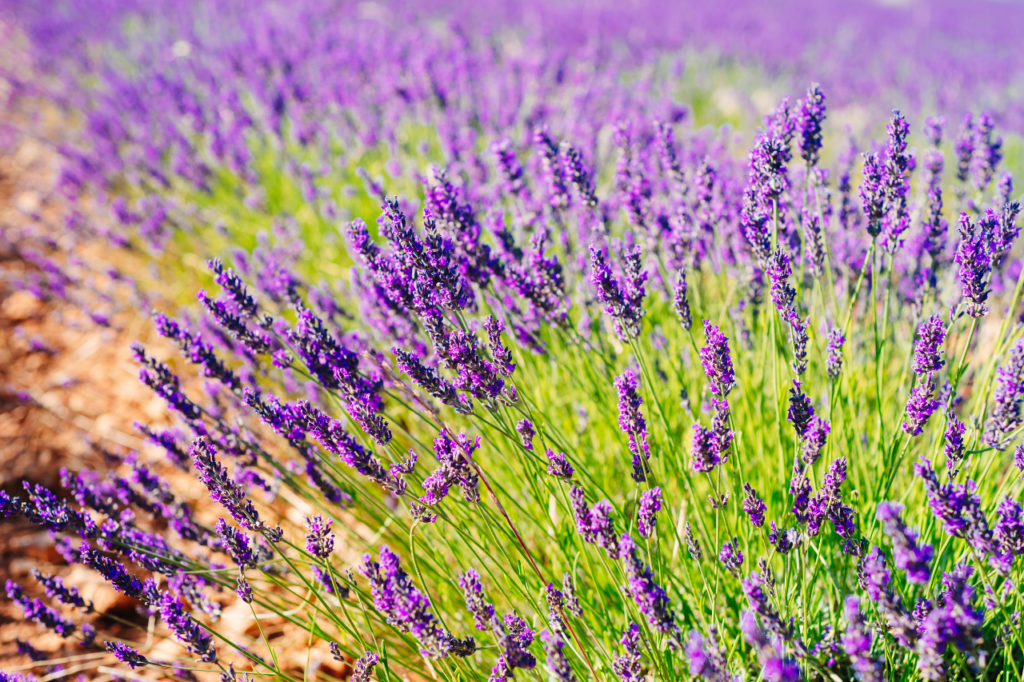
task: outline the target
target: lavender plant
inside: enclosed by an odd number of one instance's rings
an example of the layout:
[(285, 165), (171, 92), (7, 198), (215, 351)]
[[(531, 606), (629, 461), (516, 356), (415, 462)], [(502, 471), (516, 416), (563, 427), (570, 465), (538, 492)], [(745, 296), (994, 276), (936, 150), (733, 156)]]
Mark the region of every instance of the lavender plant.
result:
[[(342, 28), (310, 27), (315, 5), (275, 26), (262, 8), (229, 39), (197, 26), (172, 46), (175, 57), (114, 66), (168, 30), (155, 21), (108, 55), (112, 67), (90, 82), (69, 76), (59, 86), (86, 119), (66, 148), (51, 199), (67, 223), (25, 215), (29, 229), (4, 229), (4, 242), (34, 268), (12, 285), (89, 311), (96, 323), (111, 324), (144, 309), (162, 341), (132, 346), (141, 381), (167, 404), (167, 419), (136, 426), (150, 446), (114, 461), (109, 472), (64, 471), (61, 492), (28, 485), (18, 496), (0, 492), (0, 512), (49, 530), (65, 563), (96, 573), (138, 605), (139, 638), (98, 633), (119, 614), (99, 613), (65, 577), (33, 573), (47, 602), (11, 581), (5, 591), (28, 620), (152, 677), (326, 679), (311, 653), (330, 653), (350, 680), (612, 680), (1021, 679), (1024, 673), (1019, 556), (1024, 550), (1020, 476), (1024, 361), (1017, 203), (992, 114), (968, 115), (952, 143), (956, 171), (945, 173), (942, 124), (894, 112), (854, 154), (828, 120), (831, 91), (817, 84), (772, 109), (754, 130), (699, 130), (663, 92), (674, 80), (652, 57), (650, 76), (634, 81), (636, 65), (600, 51), (573, 62), (545, 42), (529, 55), (506, 32), (478, 41), (456, 26), (392, 28), (371, 15)], [(303, 636), (305, 651), (282, 648), (264, 625), (270, 620)], [(255, 629), (228, 635), (220, 619), (229, 607)], [(177, 277), (187, 297), (175, 300), (150, 280)], [(176, 485), (186, 471), (203, 485), (198, 499)], [(106, 250), (92, 261), (79, 254), (99, 240)], [(913, 142), (930, 145), (920, 172)], [(111, 264), (130, 257), (136, 268), (123, 273)]]

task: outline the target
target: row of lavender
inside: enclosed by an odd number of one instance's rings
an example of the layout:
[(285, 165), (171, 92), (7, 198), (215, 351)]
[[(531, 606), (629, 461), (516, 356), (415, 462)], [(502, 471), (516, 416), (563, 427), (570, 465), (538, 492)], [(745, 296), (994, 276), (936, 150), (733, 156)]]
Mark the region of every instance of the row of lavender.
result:
[[(1021, 431), (1024, 348), (1019, 340), (1020, 263), (1011, 258), (1019, 209), (990, 114), (966, 115), (947, 133), (942, 118), (922, 122), (915, 151), (907, 119), (894, 112), (885, 143), (859, 143), (826, 129), (826, 97), (818, 86), (766, 116), (744, 163), (732, 131), (694, 131), (670, 94), (672, 70), (597, 49), (569, 62), (545, 44), (520, 47), (505, 33), (483, 41), (453, 29), (413, 24), (403, 29), (372, 20), (317, 30), (310, 13), (257, 19), (226, 40), (193, 34), (146, 60), (149, 25), (115, 55), (135, 58), (130, 70), (108, 70), (83, 106), (82, 147), (61, 147), (65, 162), (51, 201), (65, 210), (66, 224), (7, 228), (6, 245), (38, 268), (15, 283), (43, 298), (66, 298), (106, 325), (134, 308), (167, 305), (143, 285), (147, 273), (114, 271), (78, 256), (76, 245), (99, 238), (146, 259), (158, 273), (187, 276), (185, 253), (223, 257), (208, 262), (220, 295), (198, 291), (200, 305), (153, 321), (204, 379), (201, 399), (172, 367), (137, 345), (140, 378), (166, 401), (179, 426), (137, 425), (175, 467), (194, 469), (226, 516), (211, 525), (159, 476), (159, 465), (132, 454), (118, 473), (68, 472), (62, 482), (78, 507), (38, 487), (2, 506), (53, 531), (66, 561), (95, 569), (188, 648), (172, 660), (149, 658), (139, 643), (109, 639), (106, 646), (124, 662), (188, 674), (295, 676), (268, 638), (223, 638), (215, 625), (229, 595), (286, 621), (355, 663), (353, 679), (423, 676), (501, 680), (545, 667), (552, 679), (674, 679), (685, 673), (717, 681), (753, 674), (771, 680), (1020, 674), (1019, 555), (1024, 549), (1019, 487), (1008, 450)], [(27, 616), (94, 647), (95, 626), (69, 614), (93, 608), (56, 576), (36, 576), (60, 610), (7, 585)], [(356, 265), (337, 283), (320, 274), (337, 265), (331, 243)], [(825, 135), (839, 151), (835, 170), (820, 163)], [(375, 203), (381, 209), (373, 231), (358, 216)], [(1004, 316), (987, 325), (992, 294)], [(303, 529), (287, 506), (308, 515)]]

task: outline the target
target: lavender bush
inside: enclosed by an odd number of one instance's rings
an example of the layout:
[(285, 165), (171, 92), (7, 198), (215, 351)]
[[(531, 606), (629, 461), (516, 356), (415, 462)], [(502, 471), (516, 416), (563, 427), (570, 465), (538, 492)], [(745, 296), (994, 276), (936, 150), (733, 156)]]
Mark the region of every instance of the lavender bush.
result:
[[(0, 510), (49, 530), (65, 562), (98, 572), (173, 649), (98, 631), (94, 606), (61, 576), (33, 573), (46, 601), (10, 581), (5, 590), (29, 620), (155, 678), (322, 678), (308, 652), (328, 650), (352, 680), (739, 680), (1022, 679), (1021, 593), (1024, 360), (1017, 199), (994, 114), (943, 101), (958, 119), (912, 115), (927, 104), (916, 97), (856, 138), (829, 119), (833, 89), (816, 83), (777, 102), (753, 124), (697, 127), (700, 93), (687, 103), (672, 44), (630, 55), (615, 34), (588, 42), (535, 34), (511, 17), (487, 34), (471, 15), (462, 24), (366, 3), (341, 11), (310, 0), (288, 9), (266, 5), (127, 14), (117, 40), (85, 19), (80, 41), (42, 59), (40, 71), (12, 73), (11, 113), (52, 106), (70, 117), (57, 150), (61, 166), (46, 201), (59, 215), (28, 212), (3, 231), (5, 247), (33, 267), (7, 284), (84, 311), (95, 324), (115, 326), (141, 310), (180, 359), (139, 343), (131, 347), (141, 381), (167, 404), (169, 419), (135, 426), (153, 447), (118, 458), (109, 472), (62, 470), (62, 489), (0, 493)], [(260, 623), (273, 616), (306, 635), (306, 655), (280, 649)], [(218, 619), (234, 603), (251, 616), (256, 636), (225, 636)], [(174, 469), (193, 473), (210, 499), (196, 501), (170, 483)], [(28, 120), (16, 136), (44, 136), (44, 125)], [(839, 79), (835, 97), (849, 102), (857, 89)], [(28, 17), (38, 45), (49, 35)]]

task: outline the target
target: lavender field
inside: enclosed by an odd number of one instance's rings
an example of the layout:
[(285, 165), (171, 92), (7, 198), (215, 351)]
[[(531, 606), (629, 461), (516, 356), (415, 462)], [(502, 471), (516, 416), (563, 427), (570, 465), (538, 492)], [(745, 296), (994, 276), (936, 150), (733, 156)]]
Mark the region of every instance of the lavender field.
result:
[(1024, 680), (1024, 507), (1024, 267), (1014, 175), (1024, 174), (1024, 4), (1011, 2), (490, 2), (0, 0), (0, 582), (0, 682), (539, 681)]

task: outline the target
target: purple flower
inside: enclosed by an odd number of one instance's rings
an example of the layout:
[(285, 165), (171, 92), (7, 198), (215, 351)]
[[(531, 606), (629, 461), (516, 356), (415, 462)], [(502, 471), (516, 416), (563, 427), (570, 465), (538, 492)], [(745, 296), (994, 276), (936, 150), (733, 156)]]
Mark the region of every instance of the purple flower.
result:
[(251, 604), (253, 600), (253, 595), (251, 587), (245, 577), (240, 575), (237, 578), (236, 594), (244, 603)]
[(921, 434), (925, 425), (940, 404), (939, 400), (933, 397), (936, 386), (930, 373), (923, 378), (922, 382), (914, 387), (908, 400), (902, 427), (903, 431), (912, 436), (916, 436)]
[(618, 537), (615, 532), (614, 523), (611, 517), (613, 509), (610, 503), (606, 500), (599, 501), (592, 508), (588, 506), (583, 489), (577, 486), (573, 486), (570, 491), (570, 501), (573, 509), (578, 531), (585, 541), (605, 549), (610, 559), (617, 559), (619, 555)]
[(709, 320), (704, 320), (705, 345), (699, 352), (704, 371), (709, 381), (712, 394), (717, 397), (724, 399), (735, 385), (735, 376), (728, 341), (717, 325), (712, 324)]
[(30, 569), (30, 574), (44, 589), (47, 596), (51, 598), (56, 598), (60, 603), (80, 608), (86, 613), (91, 613), (93, 609), (93, 602), (83, 599), (76, 587), (65, 585), (61, 576), (54, 576), (44, 573), (37, 568)]
[(250, 568), (256, 566), (256, 557), (250, 546), (249, 537), (244, 533), (228, 525), (223, 518), (220, 518), (215, 526), (215, 530), (220, 538), (223, 547), (240, 568)]
[(827, 358), (827, 374), (833, 382), (837, 381), (842, 371), (843, 353), (843, 346), (846, 340), (841, 328), (836, 327), (831, 330), (828, 335)]
[(996, 388), (994, 394), (994, 406), (986, 428), (984, 439), (987, 444), (997, 449), (1005, 448), (1007, 436), (1019, 427), (1024, 420), (1022, 409), (1024, 405), (1024, 340), (1020, 340), (1011, 350), (1008, 361), (997, 369)]
[(574, 473), (574, 469), (568, 461), (565, 453), (555, 453), (553, 450), (549, 449), (545, 452), (549, 462), (547, 469), (548, 474), (567, 481), (571, 479)]
[(798, 437), (803, 438), (814, 415), (814, 409), (808, 397), (801, 389), (802, 383), (794, 378), (793, 386), (790, 390), (790, 402), (787, 412), (787, 420), (793, 425)]
[(975, 127), (972, 113), (967, 111), (962, 119), (954, 145), (954, 149), (958, 159), (957, 178), (962, 183), (967, 181), (972, 159), (974, 155), (976, 142)]
[(909, 191), (909, 176), (912, 162), (906, 153), (909, 126), (898, 110), (894, 110), (887, 129), (889, 137), (882, 181), (882, 190), (884, 201), (882, 224), (884, 241), (887, 251), (892, 255), (902, 243), (902, 234), (909, 225), (909, 218), (907, 214), (907, 195)]
[(702, 554), (700, 545), (693, 533), (690, 523), (687, 521), (685, 525), (685, 529), (684, 540), (691, 558), (696, 561), (700, 561), (702, 557)]
[(640, 642), (640, 629), (637, 624), (630, 622), (620, 641), (623, 647), (624, 653), (613, 658), (612, 669), (618, 679), (624, 682), (643, 682), (644, 678), (641, 669)]
[(711, 472), (720, 461), (717, 451), (715, 435), (711, 430), (696, 422), (693, 426), (693, 434), (691, 452), (693, 470), (700, 473)]
[(688, 285), (684, 268), (680, 269), (677, 274), (673, 289), (673, 301), (674, 309), (684, 330), (689, 331), (692, 327), (692, 317), (687, 293)]
[(274, 535), (273, 530), (266, 527), (261, 520), (251, 500), (247, 498), (244, 489), (230, 478), (225, 467), (216, 460), (216, 452), (211, 442), (206, 437), (200, 437), (193, 442), (189, 452), (198, 473), (198, 478), (209, 490), (211, 499), (223, 505), (234, 519), (246, 529), (256, 532), (265, 531)]
[(434, 454), (438, 461), (438, 466), (423, 482), (424, 494), (413, 507), (414, 513), (419, 520), (430, 523), (436, 520), (436, 515), (429, 514), (426, 510), (439, 504), (441, 500), (447, 496), (451, 486), (456, 485), (460, 488), (466, 501), (472, 503), (479, 503), (479, 477), (471, 464), (473, 454), (479, 447), (479, 438), (472, 441), (464, 434), (460, 434), (454, 440), (446, 430), (442, 430), (438, 438), (434, 440)]
[(442, 403), (451, 407), (458, 412), (467, 412), (465, 403), (461, 401), (455, 387), (441, 376), (440, 372), (436, 369), (424, 366), (417, 357), (396, 347), (391, 350), (396, 356), (396, 368), (407, 376), (418, 386)]
[(641, 494), (638, 512), (638, 531), (641, 537), (648, 538), (652, 536), (654, 532), (656, 524), (656, 513), (661, 510), (662, 506), (661, 487), (655, 487), (645, 491)]
[(625, 589), (633, 598), (641, 612), (646, 616), (651, 627), (658, 632), (670, 635), (669, 648), (678, 648), (678, 627), (675, 622), (670, 600), (665, 590), (655, 583), (655, 576), (637, 555), (635, 543), (629, 534), (623, 534), (619, 541), (620, 555), (628, 580)]
[(770, 531), (768, 535), (768, 540), (775, 548), (779, 554), (785, 555), (794, 548), (800, 545), (801, 541), (801, 537), (798, 531), (793, 528), (779, 530), (774, 520), (770, 522)]
[(722, 547), (719, 554), (719, 560), (727, 570), (736, 575), (743, 563), (744, 557), (739, 547), (739, 543), (737, 538), (733, 538), (732, 542), (726, 542)]
[(491, 148), (497, 169), (502, 180), (503, 191), (516, 197), (524, 190), (525, 186), (523, 169), (517, 158), (515, 151), (510, 140), (504, 139), (492, 144)]
[(633, 455), (633, 477), (635, 481), (641, 482), (647, 480), (648, 461), (650, 457), (647, 436), (646, 422), (640, 410), (643, 400), (638, 392), (639, 378), (635, 371), (627, 368), (624, 373), (614, 379), (614, 384), (618, 394), (619, 426), (628, 438), (630, 451)]
[(822, 143), (822, 124), (826, 115), (825, 97), (818, 84), (814, 83), (809, 88), (805, 98), (798, 101), (797, 106), (797, 127), (800, 134), (800, 140), (799, 144), (801, 156), (810, 168), (817, 164)]
[(625, 343), (640, 335), (640, 322), (645, 313), (642, 304), (645, 293), (644, 283), (648, 275), (642, 266), (641, 253), (639, 246), (624, 249), (622, 255), (622, 283), (614, 276), (603, 251), (595, 245), (591, 245), (591, 281), (596, 291), (598, 301), (604, 305), (605, 312), (614, 319), (614, 330), (619, 339)]
[(505, 328), (503, 323), (491, 314), (484, 321), (484, 327), (488, 335), (488, 342), (493, 362), (498, 374), (505, 377), (510, 377), (514, 372), (516, 365), (512, 360), (512, 353), (502, 342), (501, 335)]
[(486, 601), (484, 595), (479, 573), (476, 569), (470, 568), (458, 578), (458, 583), (463, 592), (466, 602), (466, 607), (473, 616), (475, 625), (478, 630), (487, 631), (491, 626), (491, 622), (494, 617), (494, 606)]
[[(788, 641), (794, 640), (792, 629), (784, 624), (778, 612), (771, 603), (763, 588), (764, 581), (761, 575), (756, 571), (752, 571), (746, 579), (741, 580), (741, 588), (746, 598), (751, 612), (759, 617), (764, 628), (783, 640)], [(803, 644), (796, 640), (792, 642), (799, 652), (803, 649)]]
[(562, 650), (566, 645), (558, 633), (545, 630), (540, 633), (546, 657), (546, 664), (551, 682), (575, 682), (576, 679), (568, 660)]
[(973, 128), (974, 136), (973, 145), (973, 151), (970, 161), (970, 167), (972, 182), (978, 190), (983, 190), (988, 187), (998, 165), (1002, 159), (1002, 138), (993, 135), (994, 129), (994, 122), (989, 112), (983, 112), (978, 118)]
[(959, 471), (959, 464), (963, 459), (965, 452), (964, 436), (967, 426), (955, 416), (951, 410), (947, 414), (947, 426), (944, 435), (945, 444), (944, 451), (947, 461), (947, 469), (950, 479), (955, 478)]
[(153, 586), (155, 601), (150, 600), (150, 606), (159, 610), (160, 617), (180, 642), (184, 643), (190, 652), (197, 656), (201, 662), (217, 663), (216, 650), (210, 634), (200, 626), (198, 622), (186, 611), (177, 597), (167, 592), (157, 592)]
[(751, 524), (759, 528), (764, 525), (765, 518), (766, 506), (763, 500), (757, 495), (757, 491), (748, 483), (744, 483), (743, 487), (746, 494), (743, 503), (743, 510), (749, 516)]
[(316, 515), (312, 517), (306, 517), (306, 524), (308, 531), (306, 538), (306, 550), (312, 555), (322, 560), (327, 558), (334, 550), (334, 535), (331, 531), (333, 520), (329, 518), (325, 520), (322, 516)]
[(789, 256), (781, 247), (774, 251), (769, 261), (768, 270), (770, 282), (770, 292), (771, 298), (782, 318), (787, 321), (795, 315), (794, 305), (796, 293), (789, 280), (792, 275), (792, 268)]
[(918, 630), (914, 619), (903, 605), (898, 594), (893, 591), (891, 584), (891, 573), (886, 566), (884, 556), (878, 547), (873, 547), (862, 557), (858, 570), (858, 580), (860, 585), (867, 593), (869, 600), (875, 604), (885, 625), (901, 646), (912, 649), (918, 636)]
[(915, 344), (914, 351), (913, 369), (915, 373), (922, 377), (932, 372), (940, 370), (944, 365), (944, 361), (940, 356), (942, 346), (946, 338), (946, 330), (941, 316), (933, 315), (921, 324), (918, 329), (918, 339)]
[(563, 574), (562, 585), (563, 607), (568, 614), (578, 617), (583, 617), (583, 610), (580, 604), (573, 578), (571, 573), (567, 572)]
[(861, 613), (860, 608), (860, 598), (854, 595), (850, 595), (845, 598), (844, 605), (844, 617), (847, 622), (847, 627), (842, 637), (843, 650), (850, 658), (852, 666), (857, 674), (857, 678), (863, 682), (884, 682), (884, 660), (871, 657), (872, 637), (871, 629)]
[(882, 526), (883, 530), (892, 542), (894, 563), (897, 569), (905, 572), (908, 583), (927, 584), (930, 578), (930, 570), (928, 565), (933, 555), (932, 545), (919, 544), (917, 531), (906, 527), (899, 513), (903, 510), (902, 505), (886, 502), (878, 504), (876, 515)]
[(534, 128), (533, 138), (534, 148), (540, 160), (547, 202), (554, 210), (566, 210), (569, 197), (562, 171), (562, 166), (558, 160), (558, 148), (551, 139), (546, 126)]
[(884, 166), (875, 152), (863, 153), (863, 177), (859, 192), (862, 202), (863, 211), (868, 220), (867, 231), (871, 237), (877, 237), (882, 231), (882, 221), (885, 214), (884, 175)]
[(813, 537), (817, 536), (821, 526), (826, 520), (832, 523), (836, 532), (844, 541), (844, 550), (851, 554), (858, 554), (858, 549), (854, 536), (856, 532), (853, 510), (842, 502), (841, 486), (846, 477), (846, 457), (839, 457), (831, 463), (823, 479), (820, 491), (809, 500), (807, 510), (808, 536)]
[(927, 141), (933, 146), (937, 148), (941, 145), (944, 129), (947, 122), (943, 116), (933, 117), (925, 117), (924, 128), (924, 135)]
[(536, 658), (527, 650), (534, 640), (534, 633), (530, 630), (525, 621), (514, 612), (504, 616), (504, 622), (496, 617), (492, 619), (492, 628), (498, 645), (502, 652), (491, 673), (490, 682), (504, 682), (512, 676), (514, 668), (525, 669), (533, 669), (536, 664)]
[(959, 266), (958, 275), (962, 290), (968, 316), (979, 318), (988, 313), (987, 299), (989, 292), (987, 279), (991, 269), (991, 261), (984, 234), (973, 224), (967, 213), (960, 213), (958, 229), (961, 237), (954, 259)]
[(965, 657), (969, 665), (979, 666), (979, 657), (983, 661), (986, 654), (978, 648), (982, 641), (981, 628), (985, 613), (974, 606), (974, 590), (968, 583), (974, 569), (968, 564), (958, 564), (952, 573), (944, 573), (941, 600), (924, 618), (920, 626), (920, 635), (916, 649), (918, 654), (917, 669), (922, 679), (931, 680), (947, 679), (947, 670), (943, 655), (950, 644), (954, 645)]
[(560, 158), (563, 176), (575, 187), (583, 204), (590, 209), (595, 209), (598, 205), (598, 200), (594, 192), (589, 173), (585, 168), (579, 152), (567, 141), (563, 140), (559, 146)]
[(716, 627), (712, 626), (707, 637), (703, 637), (697, 630), (691, 630), (685, 648), (689, 675), (696, 677), (700, 677), (711, 682), (734, 682), (734, 677), (729, 674), (726, 661), (724, 648), (718, 644)]
[(137, 667), (144, 667), (150, 662), (136, 650), (129, 647), (122, 642), (104, 641), (106, 651), (113, 653), (118, 660), (126, 664), (133, 670)]
[(356, 660), (353, 666), (353, 671), (350, 677), (348, 678), (349, 682), (371, 682), (371, 675), (379, 660), (378, 653), (371, 651), (367, 651)]
[(63, 638), (71, 637), (76, 628), (73, 622), (64, 618), (58, 611), (45, 605), (39, 599), (30, 599), (24, 595), (20, 586), (11, 580), (7, 580), (5, 586), (7, 596), (18, 606), (27, 620), (32, 620), (55, 632)]
[[(383, 544), (379, 551), (380, 563), (373, 561), (369, 553), (364, 555), (360, 571), (368, 578), (375, 608), (387, 617), (387, 623), (401, 632), (411, 633), (420, 643), (423, 656), (446, 657), (453, 654), (460, 655), (464, 653), (453, 647), (453, 637), (436, 622), (436, 617), (429, 612), (430, 600), (413, 585), (410, 577), (402, 570), (399, 557)], [(471, 637), (468, 641), (471, 649), (475, 650)]]
[(517, 423), (515, 428), (521, 439), (524, 448), (528, 450), (533, 450), (533, 445), (532, 441), (535, 434), (534, 427), (529, 419), (524, 418)]
[(801, 456), (801, 461), (808, 466), (812, 466), (819, 458), (827, 442), (828, 435), (830, 434), (830, 425), (828, 421), (815, 414), (806, 427), (803, 434)]

